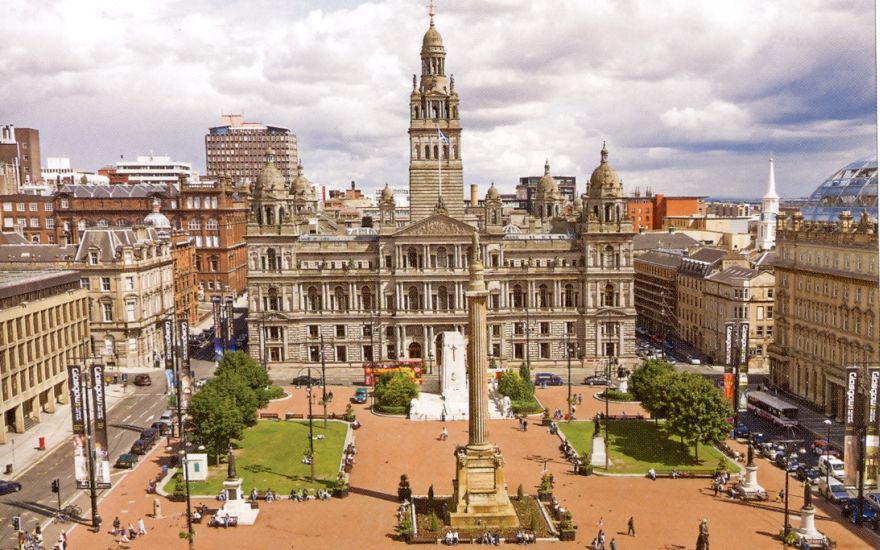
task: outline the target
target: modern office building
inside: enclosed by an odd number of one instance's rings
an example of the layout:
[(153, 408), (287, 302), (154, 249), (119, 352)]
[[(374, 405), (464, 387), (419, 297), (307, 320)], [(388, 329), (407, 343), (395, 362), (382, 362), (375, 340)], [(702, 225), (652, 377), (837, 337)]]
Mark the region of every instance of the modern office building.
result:
[(7, 193), (14, 193), (25, 192), (30, 187), (38, 187), (42, 181), (40, 163), (40, 142), (38, 130), (29, 128), (17, 128), (12, 125), (0, 126), (0, 164), (11, 164), (14, 175), (14, 188), (3, 190)]
[(215, 178), (221, 175), (228, 175), (236, 185), (249, 185), (254, 183), (263, 167), (267, 151), (272, 149), (278, 167), (287, 186), (296, 177), (299, 160), (297, 146), (297, 137), (287, 128), (245, 121), (243, 116), (239, 114), (222, 115), (222, 125), (210, 128), (205, 138), (207, 175)]

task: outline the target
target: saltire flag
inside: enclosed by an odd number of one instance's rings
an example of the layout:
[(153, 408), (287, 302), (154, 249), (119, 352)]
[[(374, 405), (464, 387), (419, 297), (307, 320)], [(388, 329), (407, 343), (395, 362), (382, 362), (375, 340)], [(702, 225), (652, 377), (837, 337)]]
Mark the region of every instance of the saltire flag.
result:
[(445, 145), (449, 145), (449, 141), (448, 139), (442, 132), (438, 126), (438, 134), (440, 142), (444, 144)]

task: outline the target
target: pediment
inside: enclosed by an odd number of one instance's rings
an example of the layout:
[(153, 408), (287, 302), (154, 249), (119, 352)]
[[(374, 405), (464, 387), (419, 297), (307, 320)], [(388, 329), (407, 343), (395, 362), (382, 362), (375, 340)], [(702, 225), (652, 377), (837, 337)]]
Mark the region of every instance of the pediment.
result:
[(426, 218), (410, 224), (393, 233), (393, 237), (426, 236), (457, 236), (468, 237), (472, 236), (476, 229), (472, 226), (444, 214), (435, 214)]

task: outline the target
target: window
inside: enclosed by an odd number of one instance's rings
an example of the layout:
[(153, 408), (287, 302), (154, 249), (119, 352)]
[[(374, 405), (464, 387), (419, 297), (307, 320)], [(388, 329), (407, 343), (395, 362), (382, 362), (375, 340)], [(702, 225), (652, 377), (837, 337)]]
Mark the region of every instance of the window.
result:
[(25, 203), (21, 203), (21, 202), (16, 204), (16, 210), (19, 212), (24, 212), (25, 210)]
[(524, 334), (524, 323), (520, 322), (516, 322), (515, 324), (514, 322), (514, 334), (516, 335), (520, 335)]
[(336, 325), (335, 328), (336, 337), (342, 338), (345, 337), (346, 333), (346, 329), (345, 325)]
[(566, 322), (565, 323), (565, 334), (569, 335), (574, 334), (575, 330), (575, 323), (570, 321)]
[(134, 277), (130, 276), (126, 276), (125, 279), (125, 287), (126, 291), (135, 291)]
[(517, 359), (523, 359), (524, 357), (524, 345), (521, 343), (515, 343), (513, 348), (514, 358)]
[(53, 218), (47, 218), (46, 221), (46, 227), (49, 229), (54, 229), (55, 227), (55, 219)]
[(96, 252), (89, 252), (89, 264), (92, 265), (97, 265), (98, 263), (98, 253)]
[(102, 311), (102, 317), (104, 322), (113, 322), (113, 317), (112, 304), (110, 303), (101, 303)]
[(370, 362), (374, 361), (373, 350), (373, 345), (363, 345), (362, 348), (363, 359)]
[(541, 322), (540, 325), (540, 334), (543, 335), (549, 335), (550, 333), (550, 323), (548, 322)]
[(310, 338), (318, 338), (319, 336), (319, 329), (318, 325), (308, 325), (308, 334)]
[(335, 347), (336, 357), (336, 362), (343, 362), (347, 361), (346, 346), (342, 345)]
[(101, 290), (104, 291), (110, 291), (111, 289), (111, 281), (109, 277), (102, 277), (101, 280)]
[(61, 208), (65, 208), (63, 209), (69, 208), (69, 200), (65, 198), (62, 198), (60, 202), (60, 203)]
[(320, 349), (318, 345), (309, 346), (309, 360), (312, 362), (320, 362)]
[(217, 272), (219, 269), (219, 257), (217, 256), (211, 256), (210, 259), (210, 271), (213, 272)]
[(201, 229), (201, 221), (197, 218), (191, 218), (188, 225), (189, 230), (193, 231), (197, 231)]
[(3, 211), (7, 212), (11, 212), (13, 211), (13, 207), (11, 202), (4, 202), (3, 205)]
[(764, 318), (764, 307), (762, 306), (758, 306), (756, 312), (756, 316), (757, 320), (763, 320)]
[(494, 324), (490, 325), (491, 335), (491, 336), (496, 337), (500, 337), (501, 335), (501, 325), (497, 324)]
[(136, 319), (135, 306), (135, 302), (131, 301), (126, 302), (126, 321), (135, 321)]
[(491, 355), (494, 357), (500, 357), (501, 353), (501, 345), (498, 343), (493, 343), (491, 347)]
[(89, 289), (90, 288), (89, 279), (87, 278), (84, 278), (80, 279), (80, 287), (85, 289)]
[(767, 319), (773, 319), (773, 306), (768, 306), (767, 309)]
[(39, 204), (34, 202), (28, 203), (29, 211), (34, 212), (38, 212), (39, 210)]
[(549, 359), (550, 357), (550, 344), (548, 343), (541, 343), (539, 347), (540, 357), (540, 358), (545, 359)]
[(209, 231), (214, 231), (218, 230), (218, 222), (216, 219), (210, 218), (206, 223), (206, 229)]

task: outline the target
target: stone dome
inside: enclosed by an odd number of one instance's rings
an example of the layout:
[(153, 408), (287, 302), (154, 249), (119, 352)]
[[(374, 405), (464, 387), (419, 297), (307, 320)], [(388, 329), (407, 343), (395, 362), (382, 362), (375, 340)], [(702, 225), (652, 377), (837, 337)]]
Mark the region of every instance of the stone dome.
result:
[(273, 150), (269, 149), (266, 155), (266, 163), (260, 172), (257, 181), (257, 186), (264, 193), (279, 192), (283, 192), (285, 188), (284, 178), (281, 172), (274, 163), (275, 158)]
[(393, 193), (391, 189), (387, 183), (386, 183), (381, 193), (381, 201), (393, 201)]
[(487, 192), (486, 196), (486, 200), (500, 200), (500, 195), (498, 191), (493, 182)]
[(146, 226), (155, 228), (160, 237), (169, 237), (173, 229), (169, 218), (160, 212), (161, 201), (157, 198), (155, 198), (152, 203), (152, 212), (145, 217), (144, 224)]
[(441, 35), (434, 25), (433, 16), (430, 25), (423, 38), (422, 52), (443, 50), (443, 41)]
[(599, 166), (594, 170), (590, 178), (589, 193), (590, 197), (618, 197), (622, 196), (622, 183), (620, 178), (616, 171), (608, 161), (608, 151), (604, 142), (600, 153), (601, 159)]
[(576, 212), (581, 212), (583, 209), (583, 200), (580, 196), (576, 196), (572, 204), (573, 211)]
[(297, 167), (297, 174), (292, 183), (291, 188), (291, 194), (298, 195), (308, 195), (312, 193), (313, 189), (312, 183), (303, 175), (303, 170), (301, 162)]
[(537, 185), (536, 194), (540, 195), (545, 194), (553, 194), (558, 193), (558, 185), (555, 180), (550, 174), (550, 170), (549, 159), (545, 161), (544, 174), (539, 181)]

